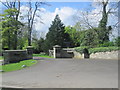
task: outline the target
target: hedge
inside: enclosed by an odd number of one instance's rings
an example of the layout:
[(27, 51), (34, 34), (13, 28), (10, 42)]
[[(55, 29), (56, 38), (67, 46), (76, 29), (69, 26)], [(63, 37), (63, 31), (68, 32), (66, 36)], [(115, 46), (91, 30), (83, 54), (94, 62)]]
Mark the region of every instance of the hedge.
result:
[(82, 47), (77, 47), (73, 49), (81, 54), (83, 53), (83, 49), (85, 49), (85, 48), (89, 50), (89, 47), (85, 46), (80, 46)]
[(83, 49), (86, 48), (87, 48), (90, 54), (92, 53), (101, 52), (114, 51), (120, 50), (120, 47), (100, 47), (94, 48), (82, 47), (79, 47), (75, 48), (75, 51), (79, 52), (81, 55), (83, 53)]

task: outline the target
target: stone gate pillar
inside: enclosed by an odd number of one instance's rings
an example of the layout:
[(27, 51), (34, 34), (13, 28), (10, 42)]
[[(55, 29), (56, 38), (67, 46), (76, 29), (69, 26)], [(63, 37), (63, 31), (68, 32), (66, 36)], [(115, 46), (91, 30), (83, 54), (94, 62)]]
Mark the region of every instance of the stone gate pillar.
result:
[(33, 59), (33, 46), (28, 46), (27, 49), (27, 59)]
[(53, 46), (54, 53), (53, 54), (54, 58), (61, 58), (61, 46), (57, 45)]

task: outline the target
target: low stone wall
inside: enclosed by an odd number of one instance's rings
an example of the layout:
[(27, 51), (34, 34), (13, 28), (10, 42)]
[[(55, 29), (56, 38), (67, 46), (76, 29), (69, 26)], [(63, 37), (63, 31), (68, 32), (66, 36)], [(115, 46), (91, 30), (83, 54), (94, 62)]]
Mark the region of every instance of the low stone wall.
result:
[(73, 58), (74, 56), (73, 51), (69, 50), (65, 49), (67, 50), (64, 49), (62, 50), (61, 51), (61, 58)]
[(118, 55), (120, 51), (113, 51), (109, 52), (102, 52), (92, 53), (90, 56), (90, 58), (95, 59), (118, 59), (119, 58), (120, 60), (120, 56)]
[(62, 47), (58, 45), (54, 45), (56, 46), (53, 46), (53, 50), (49, 50), (49, 56), (51, 56), (55, 58), (73, 58), (74, 57), (73, 48), (72, 50), (67, 48), (60, 48)]
[[(113, 51), (109, 52), (99, 52), (90, 54), (90, 59), (116, 59), (116, 60), (120, 59), (120, 55), (118, 55), (120, 51)], [(84, 54), (80, 54), (79, 52), (74, 51), (74, 58), (84, 59)]]
[(21, 61), (27, 59), (27, 51), (25, 50), (6, 50), (3, 52), (4, 60), (4, 64), (13, 63)]
[(78, 58), (83, 59), (84, 58), (84, 54), (80, 54), (80, 53), (75, 51), (73, 52), (74, 54), (74, 58), (77, 58), (80, 59)]
[(49, 56), (53, 57), (54, 55), (54, 50), (49, 50)]
[(31, 47), (27, 47), (27, 49), (25, 50), (4, 50), (3, 53), (4, 60), (3, 64), (15, 63), (23, 60), (32, 59), (33, 57), (32, 53), (33, 55), (33, 48)]

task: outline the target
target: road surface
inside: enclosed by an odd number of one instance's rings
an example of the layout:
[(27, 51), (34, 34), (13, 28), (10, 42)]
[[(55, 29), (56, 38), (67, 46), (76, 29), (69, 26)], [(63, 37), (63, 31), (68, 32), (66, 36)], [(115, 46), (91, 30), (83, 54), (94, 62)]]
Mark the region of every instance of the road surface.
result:
[(4, 73), (2, 75), (3, 83), (3, 87), (11, 87), (30, 88), (118, 88), (118, 60), (95, 60), (89, 59), (91, 60), (86, 59), (82, 60), (74, 59), (40, 59), (42, 60), (38, 60), (38, 63), (30, 67), (17, 71), (10, 72)]

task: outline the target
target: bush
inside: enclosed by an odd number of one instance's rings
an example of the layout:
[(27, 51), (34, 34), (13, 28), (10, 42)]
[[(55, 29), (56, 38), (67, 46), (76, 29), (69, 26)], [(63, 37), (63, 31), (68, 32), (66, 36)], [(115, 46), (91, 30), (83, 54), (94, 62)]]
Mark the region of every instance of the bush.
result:
[(97, 47), (105, 47), (114, 46), (114, 42), (106, 42), (102, 44), (97, 45), (99, 46)]
[[(101, 52), (113, 51), (120, 50), (120, 47), (98, 47), (96, 48), (86, 48), (88, 49), (90, 54), (92, 53)], [(74, 49), (76, 50), (76, 51), (82, 54), (83, 53), (83, 49), (87, 47), (78, 47)]]
[(116, 38), (115, 37), (114, 43), (115, 41), (115, 46), (120, 46), (120, 36)]
[(80, 47), (76, 47), (75, 50), (76, 51), (80, 53), (81, 54), (82, 54), (84, 49), (86, 49), (84, 48), (88, 49), (90, 48), (86, 46), (82, 46)]
[(90, 55), (91, 53), (102, 52), (113, 51), (120, 50), (120, 47), (99, 47), (97, 48), (91, 48), (89, 49)]

